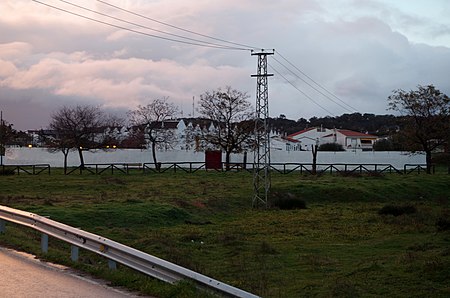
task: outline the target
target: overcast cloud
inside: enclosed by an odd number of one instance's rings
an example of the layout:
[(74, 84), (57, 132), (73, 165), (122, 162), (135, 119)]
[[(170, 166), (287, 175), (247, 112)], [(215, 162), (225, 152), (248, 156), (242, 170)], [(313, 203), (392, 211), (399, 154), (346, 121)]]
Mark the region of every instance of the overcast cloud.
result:
[[(365, 0), (237, 0), (155, 0), (151, 1), (127, 0), (111, 0), (110, 3), (168, 24), (225, 40), (260, 48), (275, 49), (275, 55), (269, 57), (270, 71), (276, 75), (269, 80), (270, 100), (269, 107), (271, 116), (286, 115), (289, 119), (309, 118), (313, 116), (337, 115), (352, 112), (383, 114), (388, 113), (386, 99), (394, 89), (414, 89), (419, 84), (433, 84), (443, 92), (450, 94), (450, 17), (450, 3), (445, 0)], [(21, 130), (47, 127), (51, 113), (64, 105), (88, 104), (99, 105), (110, 111), (122, 113), (164, 96), (179, 106), (185, 116), (192, 115), (193, 96), (198, 99), (200, 93), (229, 85), (239, 90), (248, 92), (255, 101), (256, 80), (249, 75), (256, 73), (257, 60), (249, 51), (216, 49), (189, 45), (160, 39), (115, 28), (65, 13), (30, 0), (2, 0), (0, 6), (0, 107), (6, 120)], [(81, 6), (138, 24), (179, 35), (197, 39), (201, 37), (119, 11), (96, 0), (68, 1)], [(39, 1), (106, 22), (156, 35), (160, 33), (87, 12), (58, 0)], [(332, 97), (334, 102), (312, 89), (300, 79), (309, 80), (296, 70), (295, 66), (340, 98), (344, 103)], [(291, 71), (280, 65), (278, 61), (289, 67)], [(163, 35), (167, 38), (180, 39), (173, 36)], [(293, 65), (288, 64), (282, 57), (287, 58)]]

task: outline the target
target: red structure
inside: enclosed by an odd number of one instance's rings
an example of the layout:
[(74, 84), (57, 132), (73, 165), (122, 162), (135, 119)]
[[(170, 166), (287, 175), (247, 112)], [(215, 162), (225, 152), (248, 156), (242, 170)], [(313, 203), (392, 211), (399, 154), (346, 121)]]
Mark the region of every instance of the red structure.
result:
[(208, 169), (221, 170), (222, 168), (222, 152), (220, 151), (205, 151), (205, 166), (208, 171)]

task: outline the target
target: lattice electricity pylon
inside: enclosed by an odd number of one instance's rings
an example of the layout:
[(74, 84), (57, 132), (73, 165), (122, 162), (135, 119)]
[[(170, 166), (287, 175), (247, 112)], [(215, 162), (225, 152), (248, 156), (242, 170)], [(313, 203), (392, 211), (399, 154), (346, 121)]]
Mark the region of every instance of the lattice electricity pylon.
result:
[(253, 207), (267, 206), (269, 192), (271, 183), (270, 174), (270, 143), (268, 121), (269, 114), (268, 97), (268, 77), (274, 74), (267, 74), (267, 55), (274, 55), (274, 50), (268, 52), (263, 50), (262, 50), (258, 52), (252, 52), (252, 55), (257, 55), (258, 59), (257, 74), (251, 76), (257, 78), (256, 103), (255, 128), (255, 145), (253, 169), (253, 187), (254, 185)]

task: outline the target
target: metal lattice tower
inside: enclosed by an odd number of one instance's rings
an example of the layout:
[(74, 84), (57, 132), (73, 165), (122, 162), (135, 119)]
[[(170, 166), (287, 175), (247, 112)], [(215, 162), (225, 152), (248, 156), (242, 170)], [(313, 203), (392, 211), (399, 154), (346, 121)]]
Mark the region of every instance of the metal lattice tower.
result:
[(253, 207), (267, 206), (269, 192), (271, 183), (270, 174), (270, 143), (268, 121), (269, 114), (268, 101), (268, 77), (274, 74), (267, 74), (267, 55), (273, 55), (274, 51), (267, 52), (263, 50), (259, 52), (252, 52), (252, 55), (257, 55), (258, 57), (257, 74), (251, 76), (257, 78), (256, 103), (255, 128), (255, 139), (256, 141), (254, 154), (253, 173), (253, 184), (254, 188)]

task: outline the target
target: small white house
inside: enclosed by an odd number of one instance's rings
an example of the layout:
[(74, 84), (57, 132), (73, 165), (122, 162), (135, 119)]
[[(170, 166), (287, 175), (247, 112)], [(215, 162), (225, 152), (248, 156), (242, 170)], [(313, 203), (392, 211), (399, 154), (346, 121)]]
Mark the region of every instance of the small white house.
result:
[(368, 151), (373, 149), (373, 145), (378, 138), (377, 136), (367, 134), (359, 132), (343, 129), (331, 129), (319, 127), (315, 127), (313, 128), (309, 128), (289, 135), (285, 138), (287, 142), (287, 150), (292, 151), (305, 150), (311, 150), (313, 145), (319, 145), (327, 143), (338, 143), (346, 150), (357, 150)]

